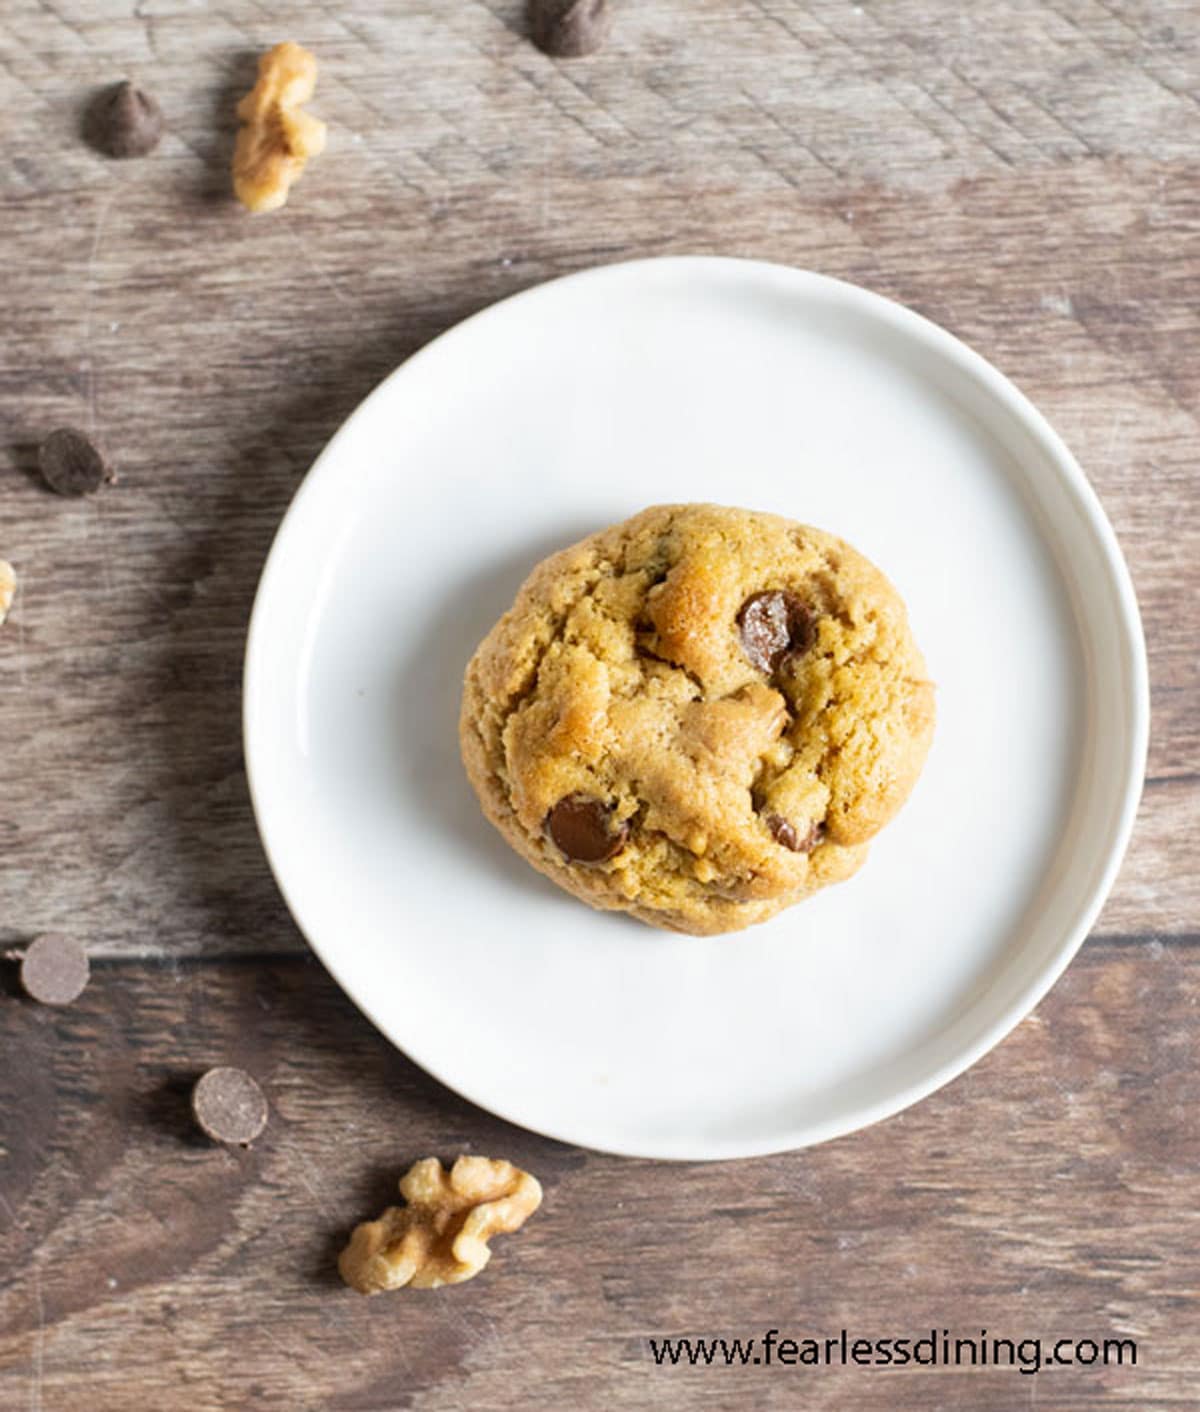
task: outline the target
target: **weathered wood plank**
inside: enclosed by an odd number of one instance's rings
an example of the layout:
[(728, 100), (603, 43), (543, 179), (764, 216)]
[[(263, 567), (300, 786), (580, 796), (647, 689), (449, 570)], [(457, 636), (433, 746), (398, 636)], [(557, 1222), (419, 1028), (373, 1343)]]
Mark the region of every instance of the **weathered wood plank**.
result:
[[(1193, 1193), (1200, 1148), (1194, 1018), (1200, 994), (1200, 949), (1092, 943), (1032, 1019), (968, 1075), (906, 1114), (847, 1139), (789, 1156), (713, 1166), (640, 1163), (585, 1154), (507, 1127), (439, 1088), (377, 1036), (312, 961), (102, 965), (80, 1004), (61, 1015), (0, 997), (9, 1063), (0, 1075), (5, 1151), (0, 1166), (0, 1406), (123, 1412), (131, 1406), (321, 1409), (326, 1412), (435, 1407), (989, 1408), (1024, 1406), (1138, 1409), (1192, 1405), (1200, 1364), (1193, 1335), (1200, 1278), (1200, 1221)], [(493, 1266), (469, 1286), (366, 1300), (339, 1287), (332, 1261), (349, 1225), (388, 1202), (396, 1176), (416, 1157), (472, 1150), (524, 1162), (546, 1183), (546, 1205), (519, 1235), (497, 1241)], [(960, 1336), (1135, 1337), (1137, 1368), (1053, 1369), (1031, 1378), (1011, 1369), (909, 1370), (900, 1378), (859, 1368), (656, 1369), (646, 1339), (660, 1334), (822, 1336), (845, 1327), (872, 1339), (949, 1328)], [(221, 1060), (248, 1065), (263, 1082), (274, 1110), (266, 1135), (247, 1153), (214, 1148), (191, 1130), (187, 1081)]]

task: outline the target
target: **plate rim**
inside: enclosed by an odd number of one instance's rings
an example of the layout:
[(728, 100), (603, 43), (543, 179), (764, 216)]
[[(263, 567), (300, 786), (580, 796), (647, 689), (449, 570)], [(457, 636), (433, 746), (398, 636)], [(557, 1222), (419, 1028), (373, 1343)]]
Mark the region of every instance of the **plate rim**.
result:
[[(542, 281), (492, 302), (444, 330), (392, 369), (345, 417), (310, 464), (280, 520), (263, 563), (248, 624), (243, 662), (242, 743), (246, 778), (256, 829), (274, 881), (299, 932), (340, 989), (383, 1037), (439, 1083), (474, 1106), (520, 1128), (554, 1140), (617, 1156), (666, 1161), (736, 1160), (800, 1150), (867, 1128), (916, 1104), (959, 1077), (1004, 1040), (1056, 984), (1089, 935), (1115, 881), (1131, 837), (1143, 789), (1150, 729), (1149, 672), (1144, 631), (1130, 572), (1100, 498), (1068, 446), (1045, 416), (1009, 377), (947, 329), (893, 299), (840, 278), (768, 260), (724, 255), (679, 254), (632, 259), (597, 265)], [(1127, 674), (1122, 683), (1130, 709), (1119, 807), (1107, 837), (1104, 858), (1087, 898), (1050, 958), (975, 1039), (917, 1081), (819, 1124), (808, 1124), (782, 1143), (775, 1136), (760, 1144), (699, 1138), (658, 1152), (642, 1145), (595, 1141), (561, 1128), (532, 1125), (508, 1107), (480, 1100), (390, 1033), (373, 1013), (369, 997), (355, 994), (302, 917), (264, 822), (265, 810), (255, 760), (253, 720), (261, 689), (257, 663), (272, 581), (285, 559), (288, 537), (325, 466), (332, 464), (353, 423), (414, 365), (469, 332), (475, 324), (563, 285), (624, 278), (667, 266), (696, 271), (766, 277), (807, 287), (914, 338), (969, 374), (1037, 444), (1086, 525), (1120, 608), (1116, 628)]]

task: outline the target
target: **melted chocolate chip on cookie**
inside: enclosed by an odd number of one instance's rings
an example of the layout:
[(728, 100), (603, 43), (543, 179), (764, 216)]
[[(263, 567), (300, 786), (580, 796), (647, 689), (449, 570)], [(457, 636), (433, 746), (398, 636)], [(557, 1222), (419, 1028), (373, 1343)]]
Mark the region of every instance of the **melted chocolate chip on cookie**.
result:
[(772, 674), (786, 655), (805, 651), (811, 644), (813, 636), (812, 616), (798, 596), (788, 591), (776, 590), (756, 594), (747, 599), (739, 612), (737, 621), (745, 654), (757, 668), (767, 674)]
[(824, 826), (820, 823), (814, 823), (804, 836), (800, 835), (794, 825), (779, 815), (772, 814), (767, 816), (765, 822), (775, 841), (783, 847), (793, 852), (809, 854), (824, 837)]
[(629, 828), (627, 822), (614, 826), (611, 807), (595, 797), (582, 794), (572, 794), (559, 801), (547, 815), (546, 826), (553, 841), (569, 861), (587, 864), (596, 864), (607, 861), (619, 852), (628, 838)]

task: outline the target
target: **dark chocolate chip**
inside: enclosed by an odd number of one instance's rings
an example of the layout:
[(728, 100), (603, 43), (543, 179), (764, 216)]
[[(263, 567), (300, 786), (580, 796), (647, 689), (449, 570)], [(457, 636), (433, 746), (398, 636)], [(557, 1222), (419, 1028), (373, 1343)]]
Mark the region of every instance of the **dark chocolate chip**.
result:
[(805, 651), (811, 645), (813, 631), (811, 614), (799, 597), (789, 591), (770, 591), (756, 594), (747, 599), (739, 612), (737, 621), (744, 649), (751, 662), (764, 673), (772, 674), (786, 655)]
[(58, 1006), (68, 1005), (78, 998), (88, 984), (89, 964), (86, 950), (77, 940), (61, 934), (51, 933), (39, 937), (28, 947), (21, 961), (20, 978), (23, 989), (32, 998), (44, 1004)]
[(196, 1122), (206, 1135), (215, 1141), (228, 1144), (248, 1145), (262, 1133), (268, 1119), (268, 1106), (264, 1093), (253, 1077), (244, 1071), (233, 1067), (216, 1067), (205, 1073), (197, 1082), (193, 1090), (191, 1104)]
[(584, 57), (598, 50), (606, 40), (611, 29), (612, 15), (607, 0), (530, 0), (530, 26), (534, 43), (548, 55), (558, 58)]
[(778, 814), (769, 814), (765, 821), (776, 842), (791, 851), (806, 854), (811, 852), (824, 837), (824, 826), (819, 822), (814, 823), (802, 838), (799, 834), (794, 825)]
[(76, 428), (64, 427), (51, 432), (40, 445), (38, 451), (39, 465), (43, 478), (52, 489), (65, 496), (81, 496), (95, 492), (102, 484), (115, 482), (116, 476), (94, 444)]
[(150, 95), (127, 80), (101, 92), (88, 115), (87, 135), (92, 144), (107, 155), (120, 159), (141, 157), (149, 154), (159, 144), (164, 128), (163, 114), (159, 103)]
[(595, 797), (582, 794), (572, 794), (559, 801), (547, 815), (546, 826), (551, 838), (569, 861), (596, 865), (615, 856), (625, 844), (629, 831), (628, 823), (614, 824), (611, 807)]

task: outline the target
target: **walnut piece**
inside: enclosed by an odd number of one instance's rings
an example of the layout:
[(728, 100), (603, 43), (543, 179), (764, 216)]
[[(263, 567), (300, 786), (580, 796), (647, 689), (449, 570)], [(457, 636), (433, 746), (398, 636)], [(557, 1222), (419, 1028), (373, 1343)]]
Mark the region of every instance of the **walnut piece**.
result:
[(278, 44), (259, 58), (257, 85), (238, 103), (237, 114), (243, 125), (238, 132), (233, 159), (233, 185), (238, 199), (252, 212), (265, 212), (284, 206), (291, 186), (300, 176), (308, 158), (319, 154), (325, 148), (326, 125), (300, 108), (313, 97), (318, 65), (314, 55), (291, 41)]
[(4, 622), (13, 603), (17, 582), (16, 574), (12, 566), (6, 561), (0, 559), (0, 625)]
[(471, 1279), (487, 1265), (491, 1255), (488, 1243), (493, 1235), (518, 1230), (542, 1202), (542, 1188), (535, 1178), (507, 1161), (461, 1155), (448, 1173), (436, 1157), (416, 1162), (398, 1184), (407, 1206), (387, 1208), (379, 1219), (358, 1225), (339, 1258), (339, 1270), (346, 1284), (366, 1295), (410, 1285), (414, 1288), (434, 1288)]

